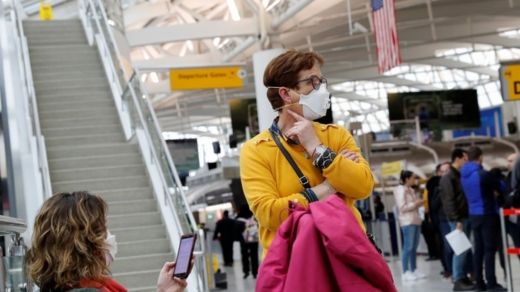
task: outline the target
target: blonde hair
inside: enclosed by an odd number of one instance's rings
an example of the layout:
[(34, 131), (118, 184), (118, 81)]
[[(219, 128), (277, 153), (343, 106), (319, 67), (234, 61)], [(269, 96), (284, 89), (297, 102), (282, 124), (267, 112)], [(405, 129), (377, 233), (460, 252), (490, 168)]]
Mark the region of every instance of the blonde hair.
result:
[(44, 291), (62, 291), (78, 287), (81, 280), (103, 281), (109, 274), (105, 256), (107, 249), (105, 242), (107, 233), (106, 220), (107, 206), (103, 199), (87, 192), (75, 192), (71, 193), (58, 193), (45, 201), (36, 218), (32, 240), (32, 245), (27, 254), (27, 265), (28, 273), (34, 282)]

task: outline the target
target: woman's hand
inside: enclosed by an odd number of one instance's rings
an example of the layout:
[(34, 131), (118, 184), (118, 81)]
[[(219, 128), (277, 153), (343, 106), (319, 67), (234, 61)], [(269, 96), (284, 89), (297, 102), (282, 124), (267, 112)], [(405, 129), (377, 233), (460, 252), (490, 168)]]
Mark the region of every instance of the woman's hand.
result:
[(352, 160), (354, 162), (359, 163), (360, 159), (357, 153), (348, 150), (344, 150), (340, 152), (340, 155), (347, 159)]
[(336, 191), (332, 185), (326, 180), (320, 184), (312, 188), (312, 189), (315, 193), (320, 201), (322, 201), (326, 199), (331, 195), (335, 194), (337, 192)]
[(178, 278), (174, 278), (173, 275), (175, 264), (174, 262), (166, 262), (163, 267), (159, 275), (157, 282), (157, 292), (179, 292), (184, 291), (187, 285), (186, 280)]
[(305, 149), (308, 154), (312, 155), (317, 146), (321, 143), (315, 131), (312, 121), (308, 120), (296, 113), (288, 109), (288, 113), (297, 121), (293, 125), (284, 135), (292, 139), (297, 138), (299, 142)]

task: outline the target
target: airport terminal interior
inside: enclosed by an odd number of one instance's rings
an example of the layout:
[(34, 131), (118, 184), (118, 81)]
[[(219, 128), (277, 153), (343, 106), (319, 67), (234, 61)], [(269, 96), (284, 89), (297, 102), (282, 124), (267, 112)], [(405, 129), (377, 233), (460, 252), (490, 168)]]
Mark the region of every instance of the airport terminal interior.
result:
[[(520, 0), (0, 0), (0, 291), (64, 291), (75, 288), (92, 288), (85, 281), (98, 279), (86, 266), (99, 261), (105, 282), (123, 287), (98, 291), (331, 291), (512, 291), (520, 289), (520, 150)], [(314, 252), (304, 253), (300, 248), (310, 227), (319, 237)], [(102, 214), (102, 232), (90, 236), (88, 218)], [(71, 225), (52, 225), (75, 215), (81, 216), (77, 237)], [(317, 216), (336, 202), (346, 202), (324, 222)], [(106, 209), (83, 205), (81, 200), (98, 199)], [(299, 174), (286, 156), (284, 145), (294, 154)], [(177, 261), (163, 280), (163, 264)], [(79, 271), (62, 271), (73, 258)], [(295, 224), (302, 213), (312, 224)], [(96, 236), (103, 239), (99, 245), (89, 242)], [(51, 232), (66, 231), (52, 240)], [(377, 282), (388, 277), (389, 287)], [(59, 219), (47, 216), (64, 211)]]

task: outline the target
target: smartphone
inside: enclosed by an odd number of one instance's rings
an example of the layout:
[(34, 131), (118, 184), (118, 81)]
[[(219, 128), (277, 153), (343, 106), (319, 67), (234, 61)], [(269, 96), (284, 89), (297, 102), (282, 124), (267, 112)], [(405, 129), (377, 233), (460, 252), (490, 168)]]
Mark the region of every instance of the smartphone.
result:
[(193, 254), (195, 244), (196, 240), (196, 234), (187, 234), (182, 236), (180, 241), (179, 248), (177, 254), (176, 262), (173, 276), (183, 279), (187, 278), (190, 272), (191, 268), (191, 261)]

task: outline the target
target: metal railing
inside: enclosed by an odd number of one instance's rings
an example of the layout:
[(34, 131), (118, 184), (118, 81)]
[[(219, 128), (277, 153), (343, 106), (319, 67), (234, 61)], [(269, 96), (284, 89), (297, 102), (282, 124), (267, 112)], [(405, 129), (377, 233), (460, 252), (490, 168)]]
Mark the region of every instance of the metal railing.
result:
[(21, 291), (29, 292), (33, 291), (33, 286), (26, 274), (25, 259), (27, 248), (22, 237), (19, 235), (25, 231), (27, 227), (25, 222), (19, 219), (6, 216), (0, 216), (0, 235), (10, 239), (10, 243), (5, 256), (2, 256), (2, 249), (0, 246), (0, 291), (10, 292)]
[[(17, 49), (18, 62), (20, 73), (20, 77), (23, 82), (26, 99), (27, 112), (29, 113), (32, 133), (36, 141), (36, 147), (39, 170), (42, 182), (45, 199), (51, 196), (52, 191), (45, 142), (41, 131), (36, 98), (30, 61), (27, 42), (24, 32), (22, 21), (24, 17), (23, 8), (20, 0), (9, 0), (10, 7), (6, 14), (9, 16), (14, 24), (15, 33), (16, 37), (15, 41)], [(27, 145), (31, 145), (29, 141)]]
[(157, 172), (165, 201), (174, 219), (179, 234), (198, 233), (201, 240), (197, 240), (196, 263), (194, 270), (198, 277), (197, 281), (198, 291), (209, 291), (205, 259), (205, 246), (202, 239), (204, 238), (203, 230), (198, 229), (183, 192), (178, 174), (165, 142), (162, 136), (162, 132), (151, 104), (141, 84), (137, 74), (134, 70), (129, 80), (125, 78), (124, 66), (120, 59), (120, 53), (111, 28), (108, 22), (103, 5), (100, 0), (79, 0), (79, 6), (81, 19), (91, 45), (95, 41), (98, 46), (119, 114), (122, 123), (128, 140), (137, 139), (141, 147), (143, 157), (155, 165), (153, 171)]

